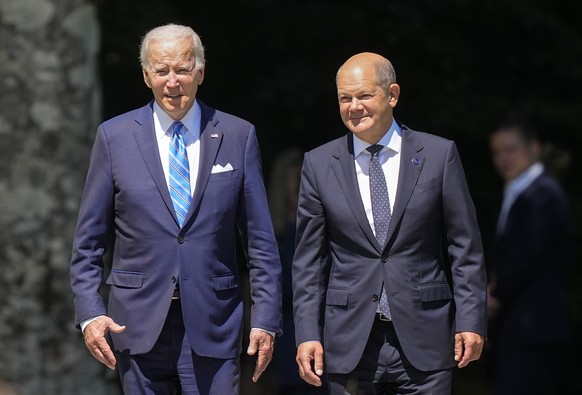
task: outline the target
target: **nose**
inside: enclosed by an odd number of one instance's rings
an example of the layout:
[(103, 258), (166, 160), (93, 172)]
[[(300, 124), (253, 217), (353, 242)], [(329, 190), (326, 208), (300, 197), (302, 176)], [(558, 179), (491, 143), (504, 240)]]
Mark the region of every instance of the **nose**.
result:
[(177, 74), (172, 70), (170, 70), (167, 76), (167, 85), (174, 87), (178, 85), (179, 85), (179, 79)]
[(353, 97), (350, 103), (350, 107), (349, 108), (350, 112), (356, 112), (361, 110), (362, 109), (362, 105), (360, 100), (356, 97)]

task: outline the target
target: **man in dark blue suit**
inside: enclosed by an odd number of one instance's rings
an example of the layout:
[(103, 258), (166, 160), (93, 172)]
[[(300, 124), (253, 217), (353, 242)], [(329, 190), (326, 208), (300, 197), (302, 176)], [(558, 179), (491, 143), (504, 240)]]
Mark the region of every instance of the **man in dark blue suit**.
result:
[(489, 312), (492, 319), (492, 342), (494, 346), (495, 376), (494, 394), (499, 395), (512, 394), (544, 395), (568, 393), (559, 389), (564, 347), (567, 343), (569, 334), (567, 278), (567, 270), (569, 261), (571, 217), (569, 200), (559, 182), (548, 174), (540, 161), (541, 145), (534, 131), (520, 116), (510, 115), (490, 134), (490, 145), (494, 166), (505, 183), (503, 201), (499, 216), (490, 261)]
[(454, 142), (437, 136), (415, 131), (394, 120), (392, 112), (399, 99), (400, 90), (391, 62), (377, 54), (363, 53), (351, 57), (338, 71), (336, 79), (340, 114), (350, 133), (306, 153), (304, 159), (298, 204), (297, 245), (293, 266), (294, 313), (299, 371), (304, 380), (319, 386), (325, 368), (331, 394), (450, 394), (452, 366), (463, 367), (480, 357), (486, 330), (486, 281), (480, 234), (461, 162)]
[[(75, 235), (71, 271), (77, 324), (83, 329), (86, 344), (93, 356), (113, 370), (118, 365), (125, 394), (172, 394), (178, 382), (183, 394), (237, 394), (239, 390), (239, 356), (241, 352), (243, 308), (241, 294), (242, 285), (236, 262), (236, 232), (238, 228), (247, 257), (252, 304), (249, 355), (258, 355), (252, 380), (257, 381), (271, 359), (275, 335), (281, 333), (281, 268), (261, 174), (259, 149), (253, 124), (206, 106), (196, 99), (197, 88), (203, 82), (205, 66), (204, 50), (197, 34), (189, 26), (167, 25), (151, 30), (141, 43), (141, 61), (145, 83), (152, 90), (155, 100), (143, 107), (111, 119), (99, 126), (92, 152)], [(112, 268), (106, 282), (110, 288), (108, 309), (99, 293), (104, 274), (103, 258), (112, 235), (115, 239)], [(113, 351), (105, 338), (109, 333), (112, 339)]]

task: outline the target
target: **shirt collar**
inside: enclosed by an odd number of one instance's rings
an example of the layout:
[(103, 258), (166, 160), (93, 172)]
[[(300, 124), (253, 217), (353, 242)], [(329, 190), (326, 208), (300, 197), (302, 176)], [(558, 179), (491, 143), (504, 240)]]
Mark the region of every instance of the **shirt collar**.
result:
[[(187, 130), (196, 138), (197, 138), (199, 134), (201, 114), (201, 109), (199, 104), (196, 100), (192, 107), (179, 121), (183, 123)], [(154, 122), (161, 128), (157, 131), (166, 134), (171, 135), (170, 127), (175, 121), (154, 101), (153, 109), (154, 117)]]
[(544, 166), (540, 162), (536, 162), (523, 172), (507, 184), (505, 191), (505, 195), (510, 195), (517, 196), (531, 184), (544, 170)]
[[(392, 124), (386, 133), (385, 133), (377, 144), (383, 145), (384, 147), (382, 150), (390, 149), (397, 153), (400, 152), (402, 139), (402, 132), (401, 128), (393, 118)], [(358, 137), (354, 133), (353, 136), (354, 152), (354, 156), (356, 157), (361, 154), (364, 150), (372, 144), (366, 142)]]

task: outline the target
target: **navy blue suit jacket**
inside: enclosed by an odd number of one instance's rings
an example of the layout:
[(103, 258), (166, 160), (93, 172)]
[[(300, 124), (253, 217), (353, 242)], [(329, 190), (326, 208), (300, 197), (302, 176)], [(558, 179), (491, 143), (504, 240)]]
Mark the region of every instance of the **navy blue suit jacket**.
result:
[(490, 262), (490, 268), (495, 286), (493, 295), (500, 300), (501, 307), (498, 318), (499, 336), (510, 344), (518, 344), (524, 346), (547, 346), (566, 342), (569, 334), (567, 275), (569, 260), (571, 238), (571, 213), (568, 199), (559, 182), (543, 172), (517, 198), (511, 207), (503, 232), (495, 237)]
[[(153, 119), (152, 103), (141, 108), (116, 117), (99, 126), (93, 148), (74, 239), (71, 274), (77, 324), (97, 315), (108, 315), (128, 329), (120, 334), (112, 334), (114, 348), (120, 352), (134, 354), (149, 352), (159, 335), (170, 305), (175, 283), (179, 279), (185, 328), (190, 343), (197, 354), (217, 358), (232, 358), (240, 355), (243, 312), (241, 286), (236, 260), (236, 230), (240, 231), (248, 262), (252, 302), (250, 326), (281, 333), (281, 306), (280, 261), (271, 223), (261, 171), (259, 151), (254, 126), (241, 119), (201, 104), (200, 164), (192, 204), (183, 228), (178, 225), (157, 149)], [(113, 234), (115, 238), (112, 268), (106, 282), (110, 288), (108, 309), (99, 292), (104, 274), (103, 258)], [(232, 165), (233, 171), (213, 172), (213, 165)]]
[[(298, 206), (298, 236), (293, 268), (294, 309), (297, 343), (317, 339), (323, 342), (327, 372), (345, 374), (354, 369), (361, 358), (372, 327), (382, 283), (387, 284), (393, 324), (404, 353), (412, 365), (421, 370), (444, 369), (454, 365), (454, 332), (470, 331), (484, 335), (486, 331), (486, 282), (480, 234), (462, 166), (454, 143), (439, 137), (411, 130), (403, 126), (399, 181), (386, 246), (379, 246), (367, 218), (359, 191), (354, 162), (352, 133), (306, 153), (304, 160)], [(443, 252), (443, 240), (447, 248)]]

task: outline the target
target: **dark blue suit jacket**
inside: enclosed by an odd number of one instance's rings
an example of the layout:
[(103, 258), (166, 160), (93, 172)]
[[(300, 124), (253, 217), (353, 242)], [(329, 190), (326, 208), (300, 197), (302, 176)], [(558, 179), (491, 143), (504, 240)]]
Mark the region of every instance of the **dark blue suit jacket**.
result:
[[(243, 311), (241, 295), (241, 282), (236, 263), (236, 230), (240, 231), (247, 256), (252, 299), (251, 326), (280, 333), (281, 307), (280, 261), (271, 223), (261, 171), (259, 150), (253, 125), (237, 117), (201, 105), (200, 164), (191, 208), (183, 228), (178, 225), (160, 161), (154, 129), (152, 103), (141, 108), (116, 117), (100, 125), (93, 148), (75, 236), (71, 272), (77, 324), (97, 315), (110, 315), (117, 323), (128, 326), (125, 332), (112, 335), (114, 347), (119, 352), (134, 354), (149, 352), (159, 335), (170, 305), (177, 278), (180, 283), (181, 301), (186, 333), (194, 351), (199, 355), (220, 358), (232, 358), (240, 355)], [(113, 233), (115, 237), (112, 270), (106, 281), (110, 288), (108, 309), (99, 293), (104, 274), (103, 258)], [(213, 165), (233, 166), (233, 171), (213, 172)]]
[(565, 193), (557, 181), (543, 172), (517, 198), (509, 211), (505, 227), (501, 234), (496, 235), (490, 262), (490, 267), (495, 287), (493, 295), (499, 299), (501, 304), (498, 319), (499, 336), (508, 344), (526, 346), (548, 346), (566, 342), (569, 334), (567, 275), (569, 260), (571, 238), (571, 214), (569, 202)]
[[(354, 162), (352, 133), (306, 153), (304, 160), (298, 207), (298, 237), (293, 269), (294, 306), (297, 343), (320, 339), (324, 345), (326, 366), (329, 373), (347, 373), (354, 369), (361, 358), (372, 327), (382, 284), (386, 282), (394, 327), (405, 355), (413, 366), (421, 370), (444, 369), (454, 365), (454, 332), (470, 331), (484, 335), (486, 331), (486, 282), (480, 234), (462, 166), (454, 142), (403, 127), (399, 181), (386, 246), (379, 246), (366, 216), (359, 191)], [(442, 250), (443, 240), (448, 250)], [(325, 275), (329, 263), (329, 276)]]

